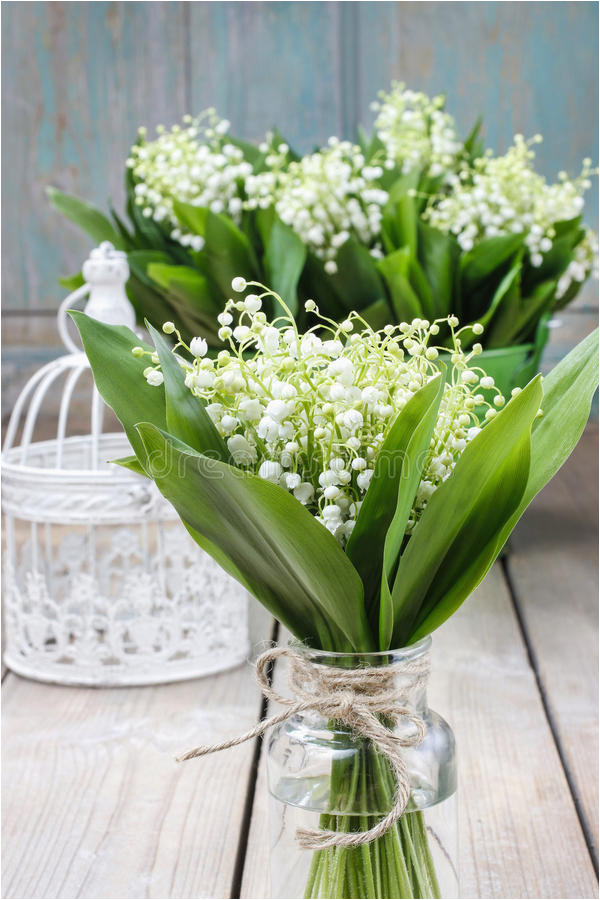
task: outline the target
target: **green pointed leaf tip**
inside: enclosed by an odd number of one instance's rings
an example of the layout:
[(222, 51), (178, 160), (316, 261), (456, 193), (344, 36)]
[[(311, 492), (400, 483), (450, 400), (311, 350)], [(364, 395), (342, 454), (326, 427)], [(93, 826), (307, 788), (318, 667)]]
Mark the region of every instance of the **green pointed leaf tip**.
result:
[(88, 234), (97, 243), (109, 240), (116, 249), (123, 249), (123, 240), (120, 234), (104, 214), (86, 202), (76, 197), (67, 194), (53, 187), (47, 187), (46, 192), (49, 201), (54, 208)]

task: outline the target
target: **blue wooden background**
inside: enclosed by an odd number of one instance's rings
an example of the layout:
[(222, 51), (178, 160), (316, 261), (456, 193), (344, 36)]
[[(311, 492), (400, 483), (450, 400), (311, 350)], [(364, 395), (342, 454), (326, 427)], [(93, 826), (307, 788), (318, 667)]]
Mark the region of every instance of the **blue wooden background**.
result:
[[(448, 106), (465, 134), (479, 113), (484, 113), (486, 143), (499, 150), (506, 148), (515, 132), (545, 135), (538, 154), (540, 168), (550, 178), (561, 168), (577, 173), (584, 155), (598, 160), (598, 5), (594, 2), (70, 2), (13, 2), (2, 5), (3, 306), (5, 378), (9, 386), (25, 361), (28, 367), (56, 351), (57, 341), (52, 316), (63, 293), (57, 285), (58, 274), (77, 272), (90, 247), (89, 241), (48, 207), (43, 190), (51, 183), (104, 207), (109, 195), (120, 208), (124, 161), (138, 125), (172, 124), (184, 114), (213, 105), (231, 121), (234, 134), (256, 139), (275, 123), (297, 149), (306, 150), (333, 134), (353, 137), (357, 123), (371, 124), (370, 102), (394, 77), (429, 93), (446, 92)], [(587, 288), (558, 343), (555, 355), (590, 327), (596, 287)], [(597, 226), (598, 200), (592, 195), (586, 210), (589, 223)]]

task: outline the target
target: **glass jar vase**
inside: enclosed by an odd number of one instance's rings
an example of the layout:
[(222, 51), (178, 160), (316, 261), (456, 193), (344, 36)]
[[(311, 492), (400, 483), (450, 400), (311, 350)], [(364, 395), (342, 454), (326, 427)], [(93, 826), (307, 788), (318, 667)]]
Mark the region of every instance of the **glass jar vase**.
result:
[[(390, 763), (369, 740), (356, 734), (340, 721), (330, 720), (311, 710), (294, 715), (273, 729), (267, 744), (267, 769), (270, 798), (271, 896), (275, 898), (458, 898), (456, 776), (455, 743), (450, 725), (427, 705), (426, 678), (415, 679), (406, 674), (412, 663), (424, 662), (432, 644), (429, 637), (409, 647), (389, 652), (362, 654), (340, 654), (295, 647), (313, 667), (333, 666), (339, 669), (384, 666), (394, 666), (393, 684), (399, 705), (420, 718), (426, 726), (425, 738), (418, 744), (402, 747), (402, 756), (408, 772), (411, 797), (400, 820), (376, 840), (354, 847), (330, 847), (318, 850), (302, 849), (296, 829), (323, 829), (342, 832), (363, 832), (371, 828), (391, 810), (397, 785)], [(386, 723), (402, 739), (415, 726), (408, 717), (398, 716), (396, 724)]]

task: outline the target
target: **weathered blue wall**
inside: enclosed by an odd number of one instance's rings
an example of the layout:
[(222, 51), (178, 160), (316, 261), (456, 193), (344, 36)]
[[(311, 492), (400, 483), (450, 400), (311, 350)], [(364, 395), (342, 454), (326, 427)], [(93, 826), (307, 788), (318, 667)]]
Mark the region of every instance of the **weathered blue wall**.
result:
[[(576, 173), (584, 156), (598, 157), (598, 5), (592, 2), (266, 2), (116, 3), (11, 2), (2, 8), (3, 235), (5, 340), (14, 345), (56, 343), (50, 314), (62, 295), (55, 281), (60, 273), (77, 271), (90, 243), (48, 208), (43, 188), (51, 183), (104, 206), (109, 195), (119, 208), (124, 158), (139, 124), (174, 123), (183, 113), (214, 105), (239, 135), (257, 139), (275, 122), (296, 148), (306, 150), (335, 133), (351, 137), (358, 122), (370, 124), (369, 102), (395, 77), (429, 93), (446, 92), (448, 107), (465, 133), (481, 111), (489, 145), (502, 150), (517, 132), (545, 135), (539, 153), (540, 168), (551, 178), (561, 167)], [(591, 224), (597, 223), (597, 201), (590, 199), (587, 216)]]

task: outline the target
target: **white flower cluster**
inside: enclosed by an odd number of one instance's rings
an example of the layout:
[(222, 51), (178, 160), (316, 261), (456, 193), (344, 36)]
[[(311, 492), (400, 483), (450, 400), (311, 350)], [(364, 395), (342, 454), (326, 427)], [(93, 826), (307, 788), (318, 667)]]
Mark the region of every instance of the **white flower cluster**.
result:
[[(506, 403), (492, 379), (472, 362), (483, 350), (477, 343), (468, 354), (463, 352), (456, 317), (432, 323), (419, 319), (375, 332), (354, 312), (340, 325), (320, 316), (314, 301), (307, 301), (307, 308), (320, 319), (318, 325), (301, 335), (283, 300), (257, 283), (234, 278), (233, 289), (259, 288), (238, 301), (230, 299), (219, 317), (221, 339), (230, 343), (215, 359), (208, 358), (206, 340), (195, 338), (187, 348), (170, 322), (162, 329), (179, 337), (173, 351), (185, 348), (192, 359), (177, 355), (189, 389), (206, 404), (206, 410), (226, 442), (234, 464), (290, 490), (343, 545), (348, 539), (374, 471), (376, 460), (394, 419), (414, 393), (437, 374), (435, 338), (442, 322), (450, 327), (454, 342), (452, 375), (448, 378), (423, 474), (407, 529), (410, 534), (433, 492), (450, 475), (458, 457), (482, 427), (475, 411), (488, 406), (483, 425)], [(260, 308), (265, 296), (273, 296), (286, 313), (270, 323)], [(143, 372), (150, 385), (163, 383), (156, 355), (151, 353), (153, 364)], [(484, 328), (477, 323), (468, 330), (480, 335)], [(132, 351), (137, 357), (147, 353), (140, 346)], [(484, 398), (492, 392), (492, 404)]]
[(557, 283), (556, 299), (560, 300), (567, 292), (573, 283), (582, 284), (590, 275), (594, 278), (598, 279), (598, 236), (592, 229), (586, 228), (584, 237), (575, 248), (573, 258)]
[(278, 148), (279, 154), (272, 154), (269, 170), (246, 179), (247, 205), (248, 209), (263, 208), (274, 205), (278, 215), (324, 263), (326, 272), (333, 275), (337, 270), (336, 256), (340, 247), (352, 236), (369, 247), (374, 256), (383, 255), (379, 241), (383, 208), (389, 195), (374, 183), (383, 173), (382, 167), (366, 165), (364, 156), (357, 145), (331, 137), (326, 148), (285, 166), (286, 144)]
[(241, 219), (245, 180), (252, 172), (252, 166), (244, 160), (242, 151), (228, 140), (229, 121), (218, 118), (214, 109), (209, 109), (196, 118), (184, 116), (184, 128), (177, 125), (167, 132), (162, 125), (157, 128), (158, 137), (151, 141), (145, 141), (146, 129), (139, 129), (140, 139), (131, 149), (127, 165), (132, 171), (135, 182), (135, 201), (142, 209), (143, 215), (168, 226), (173, 239), (197, 251), (202, 249), (203, 239), (200, 235), (188, 233), (174, 214), (173, 207), (175, 199), (209, 209), (216, 213), (226, 213), (238, 223)]
[(473, 168), (463, 167), (460, 174), (452, 176), (452, 190), (449, 196), (438, 198), (424, 211), (424, 217), (435, 227), (447, 233), (455, 234), (462, 249), (467, 252), (482, 239), (513, 233), (524, 233), (531, 264), (535, 266), (541, 265), (544, 254), (551, 249), (556, 234), (554, 226), (559, 221), (571, 219), (579, 215), (584, 205), (583, 194), (590, 187), (591, 159), (584, 160), (581, 175), (570, 180), (565, 172), (559, 173), (557, 184), (548, 184), (543, 177), (533, 170), (532, 160), (536, 157), (531, 145), (543, 140), (538, 134), (528, 142), (520, 135), (516, 135), (512, 146), (505, 155), (496, 157), (489, 151), (482, 157), (474, 161)]
[(406, 173), (415, 167), (427, 170), (428, 174), (434, 177), (446, 175), (455, 168), (463, 152), (463, 144), (459, 139), (453, 117), (444, 111), (444, 96), (429, 97), (423, 93), (407, 89), (403, 83), (393, 82), (389, 93), (379, 92), (379, 100), (370, 105), (377, 114), (374, 129), (384, 146), (386, 156), (385, 165), (388, 169), (400, 164), (402, 172)]

